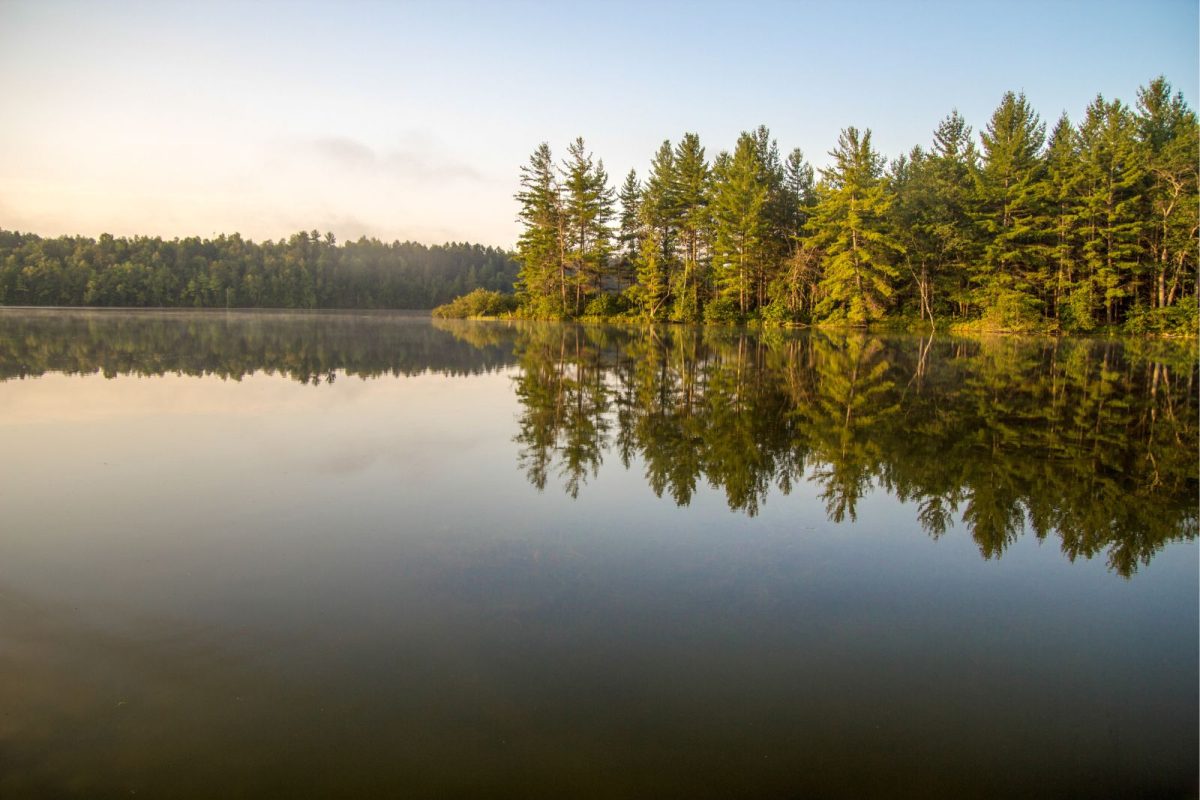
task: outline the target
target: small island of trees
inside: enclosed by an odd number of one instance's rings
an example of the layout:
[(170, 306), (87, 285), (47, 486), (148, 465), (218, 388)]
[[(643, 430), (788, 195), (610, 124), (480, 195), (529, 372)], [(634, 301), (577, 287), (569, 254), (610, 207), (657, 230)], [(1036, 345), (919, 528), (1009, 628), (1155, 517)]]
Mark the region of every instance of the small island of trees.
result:
[(560, 164), (543, 142), (520, 172), (517, 302), (481, 292), (435, 312), (442, 316), (495, 315), (495, 309), (541, 319), (616, 318), (681, 322), (860, 325), (892, 322), (937, 327), (1085, 332), (1116, 325), (1131, 333), (1195, 333), (1197, 304), (1198, 162), (1200, 143), (1196, 115), (1162, 76), (1139, 91), (1135, 107), (1097, 96), (1076, 126), (1064, 115), (1049, 129), (1022, 94), (1006, 93), (977, 139), (957, 110), (941, 121), (928, 148), (919, 146), (889, 163), (873, 148), (871, 131), (845, 127), (819, 177), (798, 148), (783, 156), (765, 125), (741, 135), (733, 148), (710, 160), (696, 133), (661, 143), (644, 181), (632, 170), (615, 191), (603, 164), (577, 138)]

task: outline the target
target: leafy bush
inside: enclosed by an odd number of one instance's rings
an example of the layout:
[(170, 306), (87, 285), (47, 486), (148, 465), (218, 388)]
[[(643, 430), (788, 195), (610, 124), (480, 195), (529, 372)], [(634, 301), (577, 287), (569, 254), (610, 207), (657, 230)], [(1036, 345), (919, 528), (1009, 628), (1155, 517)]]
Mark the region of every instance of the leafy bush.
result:
[(1091, 283), (1085, 283), (1073, 289), (1060, 307), (1059, 316), (1064, 329), (1071, 332), (1089, 332), (1095, 328), (1095, 321), (1093, 311), (1095, 307), (1095, 293)]
[(775, 299), (761, 309), (760, 317), (764, 326), (771, 327), (787, 326), (795, 322), (794, 316), (782, 299)]
[(740, 314), (737, 304), (730, 297), (720, 297), (711, 302), (705, 307), (704, 314), (705, 322), (728, 325), (740, 323)]
[(514, 296), (484, 289), (478, 289), (456, 298), (449, 303), (432, 309), (433, 317), (448, 318), (463, 318), (497, 316), (511, 313), (517, 309), (517, 301)]
[(1017, 332), (1038, 330), (1041, 325), (1041, 317), (1036, 299), (1020, 291), (1005, 288), (994, 292), (982, 320), (984, 329), (988, 329)]
[(619, 316), (627, 310), (627, 305), (623, 296), (601, 292), (590, 299), (586, 305), (582, 316), (586, 318), (605, 319)]
[(1187, 336), (1197, 337), (1198, 309), (1195, 298), (1190, 296), (1182, 299), (1175, 305), (1156, 309), (1148, 309), (1143, 306), (1136, 307), (1129, 312), (1124, 327), (1125, 333), (1136, 334), (1149, 334)]

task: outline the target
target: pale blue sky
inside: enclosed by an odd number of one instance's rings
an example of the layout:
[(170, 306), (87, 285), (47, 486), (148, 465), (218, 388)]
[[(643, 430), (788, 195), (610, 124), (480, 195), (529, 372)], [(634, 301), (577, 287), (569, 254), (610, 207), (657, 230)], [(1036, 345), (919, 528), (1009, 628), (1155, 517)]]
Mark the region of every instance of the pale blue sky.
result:
[(872, 127), (877, 147), (890, 158), (929, 138), (935, 124), (956, 106), (979, 131), (1005, 89), (1024, 91), (1049, 124), (1065, 109), (1075, 120), (1098, 92), (1134, 103), (1138, 86), (1163, 73), (1194, 107), (1198, 91), (1198, 10), (1191, 2), (668, 3), (82, 3), (0, 0), (0, 226), (43, 233), (199, 235), (237, 231), (256, 238), (279, 238), (301, 228), (431, 242), (462, 239), (510, 247), (517, 235), (513, 194), (519, 167), (542, 139), (562, 154), (569, 139), (582, 134), (618, 183), (631, 166), (642, 173), (659, 142), (695, 130), (711, 155), (732, 145), (739, 131), (765, 122), (785, 152), (797, 145), (820, 167), (843, 126)]

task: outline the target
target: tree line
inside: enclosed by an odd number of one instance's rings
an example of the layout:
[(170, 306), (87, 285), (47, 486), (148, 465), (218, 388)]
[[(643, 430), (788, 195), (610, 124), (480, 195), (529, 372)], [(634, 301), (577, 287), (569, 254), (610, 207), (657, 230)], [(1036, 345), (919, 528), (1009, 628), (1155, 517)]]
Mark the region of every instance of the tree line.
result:
[(754, 516), (764, 503), (805, 483), (813, 484), (831, 522), (855, 519), (860, 499), (882, 489), (905, 503), (927, 534), (937, 539), (961, 523), (985, 557), (998, 557), (1025, 532), (1054, 541), (1070, 559), (1105, 556), (1112, 571), (1128, 577), (1169, 543), (1197, 536), (1197, 367), (1195, 347), (1149, 340), (1015, 338), (983, 340), (941, 336), (887, 338), (861, 331), (823, 331), (797, 336), (771, 328), (759, 334), (725, 327), (552, 325), (525, 321), (485, 326), (439, 320), (434, 324), (482, 347), (510, 341), (520, 364), (513, 383), (521, 405), (517, 423), (518, 466), (537, 489), (556, 484), (575, 498), (609, 459), (642, 471), (652, 492), (687, 506), (705, 484), (722, 492), (730, 508)]
[(254, 242), (235, 234), (206, 239), (196, 237), (166, 240), (157, 237), (69, 236), (48, 239), (33, 234), (0, 230), (0, 305), (172, 307), (372, 308), (427, 309), (478, 288), (511, 293), (518, 266), (502, 249), (462, 243), (429, 246), (412, 242), (384, 242), (366, 238), (339, 244), (332, 233), (300, 232), (285, 240)]
[(571, 143), (561, 163), (543, 142), (520, 172), (519, 296), (525, 316), (554, 319), (624, 315), (654, 321), (866, 324), (891, 319), (995, 328), (1083, 331), (1120, 323), (1132, 331), (1194, 330), (1196, 319), (1200, 136), (1196, 115), (1162, 76), (1139, 90), (1135, 106), (1097, 96), (1076, 125), (1064, 115), (1049, 129), (1022, 94), (1007, 92), (978, 137), (957, 110), (939, 122), (931, 141), (889, 162), (873, 147), (871, 130), (842, 129), (828, 167), (815, 172), (799, 148), (784, 156), (765, 126), (741, 134), (733, 149), (709, 158), (696, 133), (660, 145), (643, 180), (631, 170), (618, 190), (581, 138)]

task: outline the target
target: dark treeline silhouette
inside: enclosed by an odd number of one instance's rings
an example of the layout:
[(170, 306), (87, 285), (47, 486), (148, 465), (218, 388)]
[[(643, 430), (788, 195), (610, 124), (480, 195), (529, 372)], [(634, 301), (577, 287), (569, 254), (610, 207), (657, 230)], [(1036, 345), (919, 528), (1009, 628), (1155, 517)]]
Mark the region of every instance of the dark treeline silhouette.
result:
[(216, 311), (193, 313), (146, 311), (128, 312), (43, 310), (0, 310), (0, 380), (34, 377), (47, 373), (155, 376), (164, 374), (207, 375), (238, 379), (260, 372), (282, 374), (306, 384), (333, 382), (339, 373), (364, 378), (432, 372), (453, 376), (491, 372), (514, 364), (511, 344), (477, 347), (431, 327), (423, 317), (381, 313), (314, 312), (307, 314), (260, 312)]
[(961, 521), (987, 557), (997, 556), (1027, 528), (1041, 539), (1055, 534), (1068, 557), (1105, 555), (1112, 570), (1129, 576), (1167, 542), (1197, 536), (1197, 368), (1195, 348), (1145, 340), (1122, 344), (1110, 340), (881, 338), (865, 334), (750, 334), (722, 328), (617, 328), (514, 321), (511, 328), (438, 320), (433, 323), (483, 347), (514, 337), (520, 366), (516, 390), (522, 405), (517, 436), (520, 466), (538, 489), (556, 481), (573, 497), (610, 455), (628, 467), (640, 460), (650, 489), (686, 506), (702, 482), (723, 490), (730, 508), (755, 515), (774, 489), (786, 494), (801, 481), (815, 481), (831, 521), (854, 519), (859, 498), (877, 486), (910, 503), (925, 530), (936, 538)]
[(765, 125), (741, 134), (734, 147), (710, 158), (696, 133), (661, 143), (643, 180), (632, 170), (616, 192), (602, 162), (577, 138), (560, 163), (543, 142), (520, 172), (519, 294), (524, 316), (542, 319), (632, 317), (649, 321), (861, 324), (896, 319), (933, 328), (954, 324), (988, 329), (1085, 331), (1122, 323), (1129, 332), (1196, 333), (1200, 136), (1196, 115), (1162, 77), (1141, 88), (1133, 106), (1098, 95), (1075, 124), (1064, 115), (1048, 127), (1022, 94), (1007, 93), (977, 136), (956, 110), (939, 123), (928, 146), (918, 146), (888, 163), (873, 147), (871, 131), (848, 127), (841, 132), (828, 167), (816, 173), (799, 148), (783, 156)]
[(411, 242), (386, 243), (366, 238), (338, 244), (332, 234), (299, 232), (286, 240), (255, 243), (236, 234), (212, 239), (101, 236), (98, 240), (75, 236), (43, 238), (33, 234), (0, 230), (0, 305), (67, 306), (428, 309), (478, 288), (511, 293), (517, 270), (515, 262), (500, 249), (462, 243), (428, 246)]

